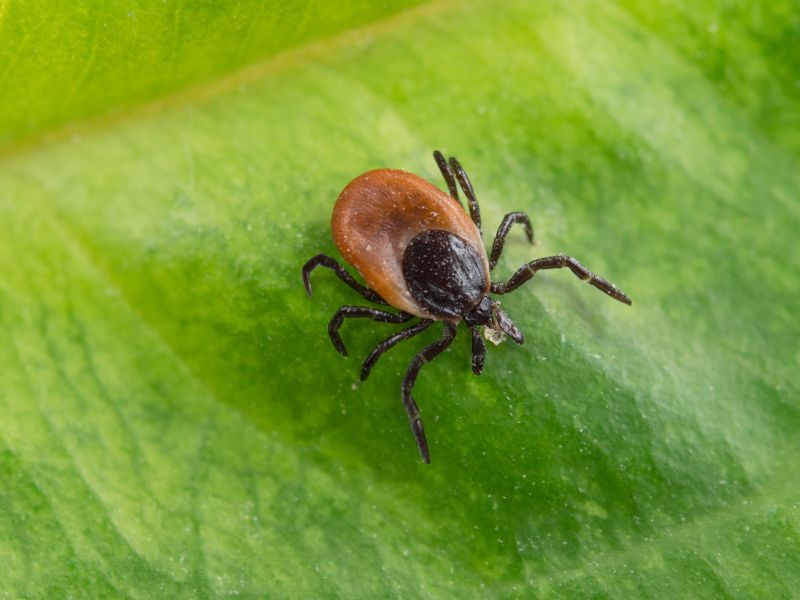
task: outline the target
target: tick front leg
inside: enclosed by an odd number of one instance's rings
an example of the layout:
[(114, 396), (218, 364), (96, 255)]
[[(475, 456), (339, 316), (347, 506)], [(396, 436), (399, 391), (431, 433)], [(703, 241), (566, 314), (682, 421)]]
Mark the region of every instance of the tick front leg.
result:
[(372, 368), (379, 358), (386, 352), (400, 342), (411, 338), (417, 335), (429, 327), (433, 322), (432, 320), (424, 319), (417, 324), (394, 334), (377, 345), (371, 352), (365, 360), (362, 366), (360, 381), (366, 381)]
[(375, 292), (364, 286), (352, 277), (336, 260), (329, 256), (322, 254), (318, 254), (305, 263), (302, 269), (303, 284), (308, 295), (311, 296), (312, 292), (310, 282), (310, 274), (316, 267), (321, 266), (333, 270), (341, 280), (367, 300), (378, 304), (387, 305), (388, 303)]
[(480, 375), (483, 369), (486, 352), (486, 346), (480, 331), (478, 327), (471, 327), (472, 345), (472, 358), (471, 362), (472, 370), (475, 375)]
[(453, 172), (450, 166), (440, 151), (436, 150), (433, 154), (435, 160), (443, 177), (445, 180), (451, 197), (459, 203), (463, 207), (459, 198), (458, 190)]
[(449, 162), (451, 168), (454, 173), (457, 180), (467, 198), (471, 218), (478, 229), (481, 233), (481, 218), (479, 205), (471, 182), (465, 171), (459, 162), (455, 157), (450, 157)]
[(528, 241), (532, 244), (534, 243), (533, 229), (529, 218), (524, 212), (513, 212), (505, 215), (497, 232), (493, 243), (489, 261), (490, 270), (495, 267), (502, 253), (504, 247), (505, 239), (510, 229), (514, 224), (519, 223), (523, 224)]
[(607, 280), (594, 274), (574, 258), (564, 255), (558, 255), (534, 260), (517, 270), (507, 282), (492, 283), (491, 292), (495, 294), (504, 294), (513, 291), (532, 278), (537, 271), (542, 270), (568, 267), (577, 277), (621, 302), (631, 306), (631, 300), (627, 295)]
[(445, 321), (442, 338), (420, 351), (412, 360), (404, 377), (401, 390), (403, 403), (406, 410), (412, 431), (417, 443), (419, 451), (425, 463), (430, 463), (430, 455), (418, 407), (411, 393), (422, 365), (432, 360), (447, 348), (452, 342), (456, 333), (456, 325)]
[(328, 327), (328, 332), (331, 340), (338, 352), (347, 357), (347, 352), (343, 342), (338, 332), (345, 318), (368, 318), (374, 321), (388, 323), (404, 323), (414, 318), (414, 315), (405, 312), (397, 313), (393, 313), (368, 307), (352, 306), (342, 306), (337, 311), (332, 318)]

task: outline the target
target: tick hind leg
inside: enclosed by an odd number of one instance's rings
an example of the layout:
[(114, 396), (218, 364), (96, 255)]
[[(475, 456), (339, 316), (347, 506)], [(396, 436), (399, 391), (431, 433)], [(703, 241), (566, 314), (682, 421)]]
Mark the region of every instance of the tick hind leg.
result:
[(442, 338), (422, 350), (412, 359), (402, 383), (402, 400), (407, 413), (411, 428), (417, 443), (419, 451), (425, 463), (430, 463), (430, 454), (418, 407), (411, 393), (422, 365), (432, 360), (447, 348), (452, 342), (456, 333), (456, 326), (451, 323), (445, 322)]
[(534, 243), (533, 229), (529, 218), (524, 212), (513, 212), (505, 215), (497, 232), (493, 243), (489, 260), (489, 266), (491, 271), (495, 267), (503, 251), (506, 236), (513, 225), (517, 223), (523, 224), (528, 241), (532, 244)]
[(311, 296), (312, 292), (310, 282), (310, 274), (316, 267), (321, 266), (333, 270), (341, 280), (367, 300), (378, 304), (387, 305), (388, 303), (378, 294), (372, 290), (364, 286), (354, 278), (333, 258), (324, 254), (318, 254), (305, 263), (302, 269), (303, 284), (308, 295)]
[(334, 346), (342, 355), (347, 356), (347, 351), (339, 333), (340, 328), (346, 318), (368, 318), (374, 321), (386, 323), (404, 323), (414, 318), (414, 315), (405, 312), (393, 313), (369, 307), (351, 306), (342, 306), (336, 312), (329, 323), (328, 332), (331, 340)]
[(479, 205), (471, 182), (465, 171), (459, 162), (455, 157), (450, 157), (449, 161), (449, 165), (463, 191), (467, 198), (471, 218), (478, 229), (481, 233), (481, 219)]
[(562, 268), (568, 268), (578, 277), (620, 302), (630, 305), (631, 301), (629, 297), (610, 282), (603, 278), (594, 274), (574, 258), (563, 255), (559, 255), (537, 259), (530, 262), (518, 269), (507, 282), (491, 283), (491, 292), (495, 294), (504, 294), (513, 291), (532, 278), (538, 270)]
[(400, 342), (412, 338), (427, 329), (434, 321), (427, 319), (423, 319), (418, 323), (406, 329), (404, 329), (394, 334), (377, 345), (368, 356), (363, 363), (360, 378), (361, 381), (366, 381), (373, 366), (382, 355)]

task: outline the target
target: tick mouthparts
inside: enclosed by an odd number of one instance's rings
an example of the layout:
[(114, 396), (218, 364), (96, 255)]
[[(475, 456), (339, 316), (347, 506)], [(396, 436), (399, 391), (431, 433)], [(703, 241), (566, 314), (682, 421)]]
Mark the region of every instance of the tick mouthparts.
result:
[(494, 309), (494, 320), (501, 330), (514, 340), (514, 342), (520, 345), (524, 343), (524, 336), (507, 314), (495, 302)]

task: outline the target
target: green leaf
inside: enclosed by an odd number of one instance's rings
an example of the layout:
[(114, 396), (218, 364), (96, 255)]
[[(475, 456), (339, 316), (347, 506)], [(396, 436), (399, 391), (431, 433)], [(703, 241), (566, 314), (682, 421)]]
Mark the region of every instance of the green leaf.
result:
[(104, 113), (121, 114), (119, 109), (152, 99), (187, 84), (199, 82), (293, 46), (384, 16), (421, 0), (390, 0), (377, 3), (361, 0), (333, 4), (319, 0), (292, 1), (282, 0), (201, 3), (184, 1), (91, 3), (61, 3), (50, 0), (28, 0), (24, 3), (0, 0), (0, 26), (3, 36), (0, 45), (0, 149), (57, 126), (74, 119)]
[[(19, 55), (6, 80), (25, 84), (19, 94), (2, 85), (0, 139), (9, 140), (0, 170), (0, 474), (0, 591), (10, 597), (632, 597), (788, 597), (800, 589), (798, 317), (800, 138), (798, 16), (792, 1), (758, 4), (641, 2), (433, 2), (220, 76), (222, 72), (287, 45), (371, 20), (383, 11), (357, 4), (321, 16), (307, 3), (312, 25), (298, 35), (274, 4), (254, 26), (272, 41), (243, 42), (239, 29), (253, 14), (172, 5), (152, 10), (152, 24), (103, 17), (99, 10), (0, 2), (3, 56)], [(502, 303), (526, 335), (525, 346), (492, 346), (480, 379), (470, 374), (469, 339), (462, 327), (452, 349), (423, 369), (415, 390), (431, 445), (432, 466), (420, 462), (400, 401), (399, 384), (413, 353), (439, 336), (438, 326), (383, 357), (366, 383), (355, 387), (362, 356), (398, 326), (352, 321), (342, 331), (352, 357), (335, 354), (324, 329), (336, 306), (362, 301), (328, 272), (314, 272), (314, 298), (303, 293), (299, 268), (315, 252), (336, 253), (329, 232), (330, 210), (347, 181), (372, 167), (404, 167), (443, 186), (430, 153), (436, 147), (461, 158), (480, 196), (487, 242), (505, 212), (529, 212), (538, 242), (532, 249), (515, 229), (495, 275), (501, 280), (530, 258), (568, 252), (628, 292), (632, 308), (615, 302), (565, 272), (544, 272)], [(71, 126), (71, 135), (22, 150), (26, 136), (70, 119), (135, 105), (184, 83), (216, 78), (140, 108)], [(103, 43), (59, 47), (58, 24), (66, 22), (77, 40), (103, 34)]]

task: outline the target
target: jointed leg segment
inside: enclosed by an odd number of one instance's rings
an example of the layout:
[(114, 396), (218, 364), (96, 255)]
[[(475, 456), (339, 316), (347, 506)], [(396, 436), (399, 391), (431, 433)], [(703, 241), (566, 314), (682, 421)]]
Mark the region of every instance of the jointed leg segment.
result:
[(471, 327), (472, 345), (472, 370), (475, 375), (480, 375), (483, 369), (486, 352), (486, 346), (478, 327)]
[(351, 306), (342, 306), (336, 312), (330, 322), (328, 328), (328, 332), (331, 340), (336, 349), (343, 355), (347, 357), (347, 352), (341, 337), (338, 332), (345, 318), (368, 318), (374, 321), (388, 323), (404, 323), (414, 318), (414, 315), (405, 312), (397, 313), (393, 313), (369, 307)]
[(435, 160), (447, 184), (450, 196), (461, 204), (459, 197), (456, 181), (458, 182), (467, 198), (469, 210), (471, 218), (480, 232), (481, 230), (481, 219), (479, 205), (472, 185), (466, 173), (460, 163), (455, 157), (450, 157), (447, 162), (440, 151), (436, 150), (433, 154)]
[(461, 204), (459, 197), (458, 190), (453, 172), (450, 166), (440, 151), (436, 150), (433, 154), (434, 158), (447, 185), (451, 197), (460, 204)]
[(321, 266), (325, 267), (334, 271), (341, 280), (367, 300), (379, 304), (387, 305), (387, 303), (380, 295), (364, 286), (352, 277), (336, 260), (329, 256), (322, 254), (318, 254), (305, 263), (302, 269), (302, 274), (304, 286), (308, 295), (311, 296), (310, 274), (316, 267)]
[(481, 226), (481, 218), (479, 205), (472, 185), (466, 173), (458, 160), (454, 157), (450, 157), (449, 164), (468, 201), (470, 215), (472, 220), (480, 233), (482, 231)]
[(489, 260), (490, 270), (495, 267), (502, 253), (506, 237), (510, 229), (514, 224), (519, 223), (523, 224), (527, 238), (530, 243), (534, 241), (532, 225), (528, 216), (522, 212), (513, 212), (505, 215), (499, 227), (494, 240)]
[(444, 329), (442, 338), (425, 348), (412, 359), (402, 383), (402, 400), (408, 416), (412, 431), (415, 437), (421, 455), (425, 463), (430, 463), (430, 455), (418, 407), (411, 393), (422, 365), (432, 360), (447, 348), (452, 342), (456, 333), (456, 325), (444, 321)]
[(377, 345), (368, 356), (363, 363), (360, 377), (361, 381), (366, 381), (372, 368), (379, 358), (386, 352), (400, 342), (411, 338), (417, 335), (429, 327), (433, 322), (432, 320), (424, 319), (418, 323), (406, 329), (400, 331), (394, 334)]
[(561, 268), (568, 268), (578, 277), (615, 299), (630, 306), (631, 302), (627, 295), (607, 280), (594, 274), (574, 258), (564, 255), (558, 255), (534, 260), (525, 265), (515, 272), (509, 280), (505, 282), (491, 284), (491, 293), (500, 295), (513, 291), (532, 278), (537, 271), (541, 270)]

